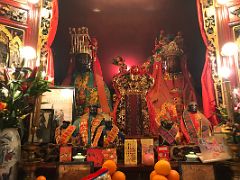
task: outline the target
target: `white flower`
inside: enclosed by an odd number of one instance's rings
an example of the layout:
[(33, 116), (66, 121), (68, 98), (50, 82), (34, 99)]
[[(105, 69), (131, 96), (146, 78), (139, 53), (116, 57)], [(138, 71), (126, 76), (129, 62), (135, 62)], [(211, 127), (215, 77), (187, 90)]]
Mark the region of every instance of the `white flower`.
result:
[(1, 92), (6, 98), (8, 95), (8, 89), (7, 89), (3, 87), (1, 90)]

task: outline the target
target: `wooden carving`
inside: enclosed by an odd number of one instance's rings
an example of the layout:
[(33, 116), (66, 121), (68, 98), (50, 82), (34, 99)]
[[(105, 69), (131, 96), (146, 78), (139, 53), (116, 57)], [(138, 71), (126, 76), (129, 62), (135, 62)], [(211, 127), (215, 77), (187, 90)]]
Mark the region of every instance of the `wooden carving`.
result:
[(0, 3), (0, 16), (1, 16), (9, 20), (10, 20), (20, 23), (26, 24), (27, 22), (28, 11), (26, 10), (15, 7), (8, 4), (6, 4)]
[(238, 5), (232, 6), (228, 8), (229, 14), (229, 23), (231, 23), (235, 22), (240, 21), (240, 4)]
[(14, 67), (18, 66), (21, 62), (20, 53), (20, 49), (23, 45), (23, 43), (24, 31), (8, 26), (0, 24), (0, 62), (0, 66), (7, 67)]

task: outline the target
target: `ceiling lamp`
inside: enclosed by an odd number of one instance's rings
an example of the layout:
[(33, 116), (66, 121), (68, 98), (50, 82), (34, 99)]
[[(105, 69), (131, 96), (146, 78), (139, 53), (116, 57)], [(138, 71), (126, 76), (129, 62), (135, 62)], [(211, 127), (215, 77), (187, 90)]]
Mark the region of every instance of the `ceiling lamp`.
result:
[(238, 47), (236, 43), (232, 42), (228, 42), (226, 43), (222, 46), (221, 53), (222, 56), (231, 56), (235, 55), (238, 51)]
[(102, 11), (98, 8), (94, 8), (93, 11), (94, 12), (98, 13)]

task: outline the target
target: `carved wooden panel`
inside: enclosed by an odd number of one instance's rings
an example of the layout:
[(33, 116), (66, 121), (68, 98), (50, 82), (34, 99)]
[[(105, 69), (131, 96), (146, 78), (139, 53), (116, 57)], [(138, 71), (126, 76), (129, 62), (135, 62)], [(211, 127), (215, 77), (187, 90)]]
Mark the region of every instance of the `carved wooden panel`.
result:
[(229, 17), (229, 23), (232, 23), (240, 21), (240, 4), (235, 5), (230, 7), (228, 7)]
[(48, 53), (47, 46), (47, 42), (50, 30), (50, 27), (51, 19), (53, 15), (52, 9), (53, 7), (53, 1), (51, 0), (42, 0), (42, 9), (46, 9), (44, 10), (49, 14), (46, 16), (40, 16), (40, 23), (39, 34), (38, 51), (38, 55), (40, 58), (41, 63), (46, 67), (47, 63)]
[(3, 67), (14, 67), (18, 66), (21, 62), (20, 53), (20, 49), (23, 45), (25, 33), (26, 32), (22, 29), (20, 29), (13, 27), (1, 24), (0, 25), (0, 66)]
[(208, 47), (209, 51), (208, 55), (211, 61), (212, 74), (212, 78), (213, 78), (215, 84), (218, 83), (219, 79), (218, 73), (219, 63), (218, 38), (217, 33), (218, 35), (217, 26), (217, 16), (215, 11), (212, 11), (213, 8), (214, 10), (215, 5), (213, 0), (202, 0), (201, 4), (202, 10), (203, 19), (204, 25), (204, 30), (206, 34), (208, 41)]
[(37, 47), (38, 29), (39, 25), (38, 23), (40, 10), (38, 5), (32, 5), (27, 1), (29, 0), (0, 0), (0, 25), (5, 27), (1, 29), (7, 29), (9, 35), (8, 36), (10, 44), (9, 45), (9, 54), (8, 59), (7, 66), (16, 66), (13, 64), (19, 64), (20, 57), (20, 46), (26, 45), (31, 46), (36, 49)]
[(10, 5), (11, 4), (0, 3), (0, 17), (4, 18), (8, 20), (14, 21), (18, 23), (27, 24), (28, 16), (28, 11), (25, 9), (24, 9)]

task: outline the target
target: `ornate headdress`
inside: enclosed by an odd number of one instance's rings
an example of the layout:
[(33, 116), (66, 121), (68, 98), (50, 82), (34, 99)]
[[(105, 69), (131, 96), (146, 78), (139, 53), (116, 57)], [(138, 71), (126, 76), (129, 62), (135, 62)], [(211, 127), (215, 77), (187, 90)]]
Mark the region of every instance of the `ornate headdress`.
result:
[(88, 32), (88, 28), (86, 27), (82, 27), (80, 28), (69, 28), (69, 32), (71, 36), (71, 45), (70, 54), (75, 54), (84, 53), (89, 54), (92, 58), (93, 54), (93, 49), (96, 49), (92, 47), (95, 46), (92, 44), (91, 39)]
[(176, 36), (175, 37), (171, 35), (165, 35), (164, 31), (161, 31), (160, 34), (159, 39), (156, 39), (155, 42), (155, 46), (154, 53), (156, 53), (165, 58), (169, 57), (170, 56), (179, 56), (183, 55), (183, 39), (181, 33), (182, 32), (178, 32)]

